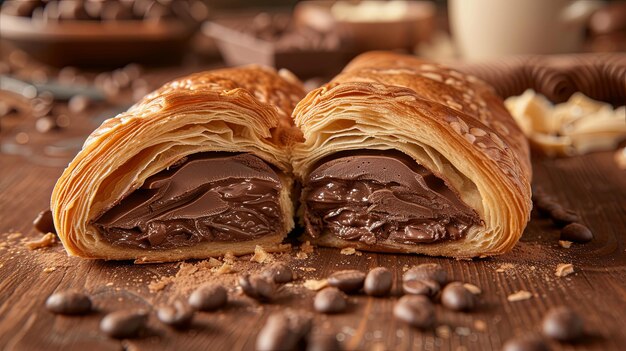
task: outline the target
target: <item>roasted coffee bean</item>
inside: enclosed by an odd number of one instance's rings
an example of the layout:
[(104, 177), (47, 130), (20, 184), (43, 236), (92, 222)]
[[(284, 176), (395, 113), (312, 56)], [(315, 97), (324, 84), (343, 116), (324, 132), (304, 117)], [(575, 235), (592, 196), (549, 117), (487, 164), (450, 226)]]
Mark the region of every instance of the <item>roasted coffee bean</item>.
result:
[(572, 223), (565, 226), (562, 230), (560, 236), (560, 240), (564, 240), (569, 241), (580, 243), (585, 243), (590, 241), (593, 239), (593, 235), (589, 228), (579, 223)]
[(473, 309), (475, 305), (475, 295), (470, 292), (464, 287), (462, 283), (458, 282), (453, 282), (447, 285), (446, 285), (442, 292), (441, 298), (441, 302), (446, 308), (457, 311), (467, 311)]
[(543, 320), (542, 325), (543, 334), (551, 338), (562, 341), (572, 341), (581, 337), (584, 331), (583, 320), (576, 312), (566, 307), (556, 307), (548, 311)]
[(275, 313), (269, 316), (265, 324), (259, 333), (256, 340), (256, 350), (261, 351), (288, 350), (303, 349), (303, 343), (309, 334), (312, 327), (312, 320), (310, 316), (302, 314), (292, 310), (286, 310), (284, 311)]
[(203, 311), (209, 311), (218, 309), (226, 305), (228, 298), (226, 289), (220, 285), (212, 283), (207, 283), (196, 289), (189, 297), (188, 301), (189, 305), (198, 310)]
[(57, 234), (55, 229), (51, 210), (47, 209), (40, 212), (37, 216), (33, 222), (33, 226), (40, 232), (44, 234), (51, 232)]
[(555, 225), (560, 226), (564, 226), (571, 223), (576, 222), (580, 220), (578, 215), (574, 211), (568, 210), (561, 207), (555, 209), (550, 212), (550, 216)]
[(188, 326), (191, 322), (194, 316), (194, 312), (192, 308), (181, 301), (176, 301), (173, 306), (168, 306), (162, 307), (157, 310), (157, 316), (160, 321), (165, 324), (178, 328), (183, 328)]
[(318, 333), (312, 335), (309, 339), (307, 344), (306, 351), (336, 351), (341, 350), (341, 346), (337, 339), (335, 335), (331, 334), (324, 334)]
[(395, 318), (407, 323), (418, 328), (429, 328), (435, 323), (435, 311), (434, 306), (430, 300), (424, 296), (406, 295), (400, 298), (394, 307), (393, 311)]
[(246, 295), (252, 298), (262, 301), (268, 300), (272, 300), (275, 296), (276, 292), (276, 286), (273, 279), (263, 276), (259, 275), (255, 275), (251, 276), (247, 274), (239, 277), (239, 284)]
[(429, 263), (425, 264), (421, 264), (413, 267), (406, 271), (403, 276), (403, 281), (414, 280), (433, 280), (442, 285), (447, 282), (447, 272), (443, 269), (441, 265), (434, 263)]
[(267, 267), (263, 272), (263, 276), (273, 279), (274, 283), (282, 284), (290, 282), (294, 280), (294, 275), (293, 271), (289, 266), (284, 263), (280, 262), (276, 262)]
[(435, 296), (439, 293), (440, 289), (440, 285), (436, 281), (432, 280), (409, 280), (403, 282), (403, 291), (405, 294), (418, 295), (422, 295), (431, 297)]
[(75, 291), (66, 291), (55, 293), (49, 296), (45, 304), (47, 309), (54, 313), (70, 315), (81, 315), (90, 313), (92, 309), (92, 304), (90, 298), (85, 294)]
[(100, 330), (109, 336), (115, 338), (130, 338), (137, 337), (146, 326), (148, 317), (148, 313), (144, 310), (121, 310), (107, 314), (102, 320), (100, 324)]
[(502, 350), (505, 351), (549, 351), (547, 344), (539, 338), (535, 337), (519, 337), (507, 341), (504, 345)]
[(347, 308), (347, 304), (346, 297), (343, 292), (338, 289), (334, 287), (326, 287), (317, 293), (314, 300), (314, 307), (316, 311), (324, 313), (338, 313), (343, 312)]
[(373, 296), (383, 296), (387, 295), (391, 291), (393, 280), (393, 276), (390, 270), (386, 268), (382, 267), (378, 267), (373, 269), (368, 273), (364, 282), (364, 290), (366, 294)]
[(357, 270), (343, 270), (335, 272), (328, 277), (328, 284), (341, 290), (348, 293), (358, 292), (363, 286), (367, 274)]

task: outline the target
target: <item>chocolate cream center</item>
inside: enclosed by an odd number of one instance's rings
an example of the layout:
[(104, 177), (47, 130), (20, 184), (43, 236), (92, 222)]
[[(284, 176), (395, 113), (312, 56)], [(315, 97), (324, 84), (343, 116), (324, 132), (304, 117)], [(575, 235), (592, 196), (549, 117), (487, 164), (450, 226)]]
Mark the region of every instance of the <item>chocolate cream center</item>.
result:
[(303, 194), (306, 229), (309, 234), (315, 237), (325, 234), (334, 235), (345, 240), (357, 240), (370, 245), (383, 245), (387, 242), (404, 244), (431, 243), (462, 238), (470, 227), (480, 223), (480, 219), (476, 212), (460, 200), (457, 194), (446, 185), (444, 181), (403, 153), (395, 151), (363, 151), (357, 153), (338, 155), (327, 161), (320, 162), (305, 181)]
[(93, 223), (105, 240), (115, 245), (140, 248), (166, 249), (192, 245), (199, 242), (212, 241), (233, 242), (250, 240), (273, 233), (283, 225), (279, 201), (281, 182), (276, 172), (258, 157), (248, 154), (216, 153), (197, 154), (180, 160), (177, 164), (150, 177), (142, 185), (96, 219)]

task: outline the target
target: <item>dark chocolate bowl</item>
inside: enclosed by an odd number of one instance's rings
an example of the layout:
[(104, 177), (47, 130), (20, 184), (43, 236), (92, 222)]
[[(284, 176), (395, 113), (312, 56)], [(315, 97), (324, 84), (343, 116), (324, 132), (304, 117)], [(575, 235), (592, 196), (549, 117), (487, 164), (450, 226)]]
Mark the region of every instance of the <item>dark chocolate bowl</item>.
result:
[(196, 23), (173, 18), (154, 22), (139, 20), (111, 21), (107, 22), (85, 20), (39, 21), (30, 18), (0, 13), (0, 36), (9, 43), (31, 55), (35, 59), (57, 66), (73, 65), (78, 66), (118, 66), (130, 62), (153, 63), (175, 62), (180, 59), (197, 27)]

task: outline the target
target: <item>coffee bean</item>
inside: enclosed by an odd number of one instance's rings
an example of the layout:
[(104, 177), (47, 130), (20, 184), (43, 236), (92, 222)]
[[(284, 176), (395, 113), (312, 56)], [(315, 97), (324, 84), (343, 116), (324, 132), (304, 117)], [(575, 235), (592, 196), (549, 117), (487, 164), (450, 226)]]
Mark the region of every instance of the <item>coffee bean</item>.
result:
[(55, 293), (49, 296), (45, 304), (48, 310), (54, 313), (70, 315), (82, 315), (90, 313), (92, 309), (92, 304), (90, 298), (85, 294), (75, 291), (66, 291)]
[(314, 300), (314, 307), (316, 311), (323, 313), (338, 313), (343, 312), (347, 308), (347, 304), (346, 297), (343, 292), (338, 289), (334, 287), (326, 287), (317, 293)]
[(196, 289), (189, 297), (188, 301), (189, 305), (198, 310), (203, 311), (209, 311), (218, 309), (226, 305), (228, 298), (226, 289), (220, 285), (211, 283), (207, 283)]
[(590, 241), (593, 239), (593, 235), (589, 228), (579, 223), (572, 223), (565, 226), (561, 231), (560, 240), (564, 240), (569, 241), (580, 243), (585, 243)]
[(299, 313), (292, 310), (286, 310), (284, 311), (275, 313), (269, 316), (265, 324), (258, 334), (256, 341), (256, 350), (261, 351), (288, 350), (303, 349), (303, 342), (307, 337), (312, 327), (312, 320), (310, 316)]
[(558, 307), (550, 310), (548, 312), (545, 316), (542, 323), (542, 328), (544, 335), (557, 340), (564, 341), (572, 341), (582, 336), (584, 331), (583, 322), (582, 318), (574, 311), (566, 307)]
[(51, 210), (47, 209), (40, 212), (37, 216), (33, 222), (33, 226), (40, 232), (45, 234), (51, 232), (57, 234), (55, 229)]
[(102, 320), (100, 324), (100, 330), (111, 337), (120, 339), (137, 337), (142, 330), (146, 327), (148, 317), (148, 313), (144, 310), (121, 310), (107, 314)]
[(183, 328), (188, 326), (191, 322), (194, 316), (194, 310), (181, 301), (176, 301), (173, 306), (167, 306), (157, 309), (157, 315), (158, 319), (163, 323), (177, 328)]
[(536, 337), (519, 337), (507, 341), (504, 345), (502, 350), (505, 351), (549, 351), (547, 344), (542, 340)]
[(276, 286), (272, 278), (264, 277), (266, 276), (256, 275), (251, 276), (247, 274), (239, 277), (239, 284), (246, 295), (252, 298), (262, 301), (270, 300), (274, 298), (276, 293)]
[(462, 283), (458, 282), (453, 282), (447, 285), (446, 285), (442, 292), (441, 298), (441, 302), (446, 308), (457, 311), (467, 311), (473, 309), (475, 305), (475, 295), (470, 292), (464, 287)]
[(308, 351), (334, 351), (341, 350), (341, 346), (338, 341), (334, 334), (326, 334), (316, 333), (311, 336), (308, 341), (306, 349)]
[(578, 215), (573, 211), (565, 209), (561, 207), (555, 209), (550, 212), (550, 216), (555, 225), (560, 226), (564, 226), (573, 222), (576, 222), (580, 220)]
[(282, 284), (290, 282), (294, 280), (294, 275), (293, 271), (289, 266), (284, 263), (280, 262), (276, 262), (267, 267), (263, 272), (263, 276), (273, 279), (274, 283)]
[(391, 271), (386, 268), (382, 267), (378, 267), (373, 269), (368, 273), (364, 282), (364, 290), (366, 294), (373, 296), (383, 296), (388, 295), (392, 287), (393, 277)]
[(335, 272), (328, 277), (328, 284), (341, 290), (348, 293), (358, 292), (363, 286), (367, 274), (357, 270), (343, 270)]
[(425, 264), (421, 264), (413, 267), (406, 271), (403, 276), (403, 281), (414, 280), (433, 280), (442, 285), (447, 282), (447, 272), (443, 269), (441, 265), (434, 263), (429, 263)]
[(423, 296), (407, 295), (400, 298), (394, 307), (393, 311), (395, 318), (407, 323), (418, 328), (429, 328), (435, 323), (435, 311), (434, 306), (429, 299)]
[(439, 293), (440, 289), (440, 285), (436, 281), (432, 280), (409, 280), (403, 282), (403, 291), (405, 294), (418, 295), (422, 295), (430, 297), (434, 297)]

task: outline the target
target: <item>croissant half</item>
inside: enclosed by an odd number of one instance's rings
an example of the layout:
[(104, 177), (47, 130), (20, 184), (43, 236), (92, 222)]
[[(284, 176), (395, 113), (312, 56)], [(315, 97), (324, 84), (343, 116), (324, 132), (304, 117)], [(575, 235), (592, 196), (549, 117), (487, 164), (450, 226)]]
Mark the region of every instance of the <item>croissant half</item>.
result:
[(440, 65), (393, 53), (370, 52), (356, 58), (328, 84), (308, 94), (297, 106), (294, 112), (295, 125), (303, 132), (305, 141), (294, 146), (292, 157), (294, 173), (302, 186), (300, 219), (310, 240), (321, 245), (336, 247), (353, 247), (364, 250), (415, 253), (463, 258), (501, 254), (511, 249), (520, 237), (528, 221), (531, 208), (531, 169), (527, 141), (502, 103), (490, 87), (475, 78)]
[(89, 136), (82, 149), (65, 170), (54, 188), (51, 201), (55, 227), (64, 246), (70, 255), (92, 258), (154, 262), (210, 257), (227, 253), (240, 254), (251, 253), (257, 244), (269, 251), (276, 249), (293, 226), (292, 178), (289, 157), (291, 145), (301, 140), (301, 134), (293, 126), (290, 116), (295, 105), (305, 95), (301, 83), (291, 75), (265, 68), (252, 66), (199, 73), (170, 82), (148, 96), (124, 113), (106, 121)]

